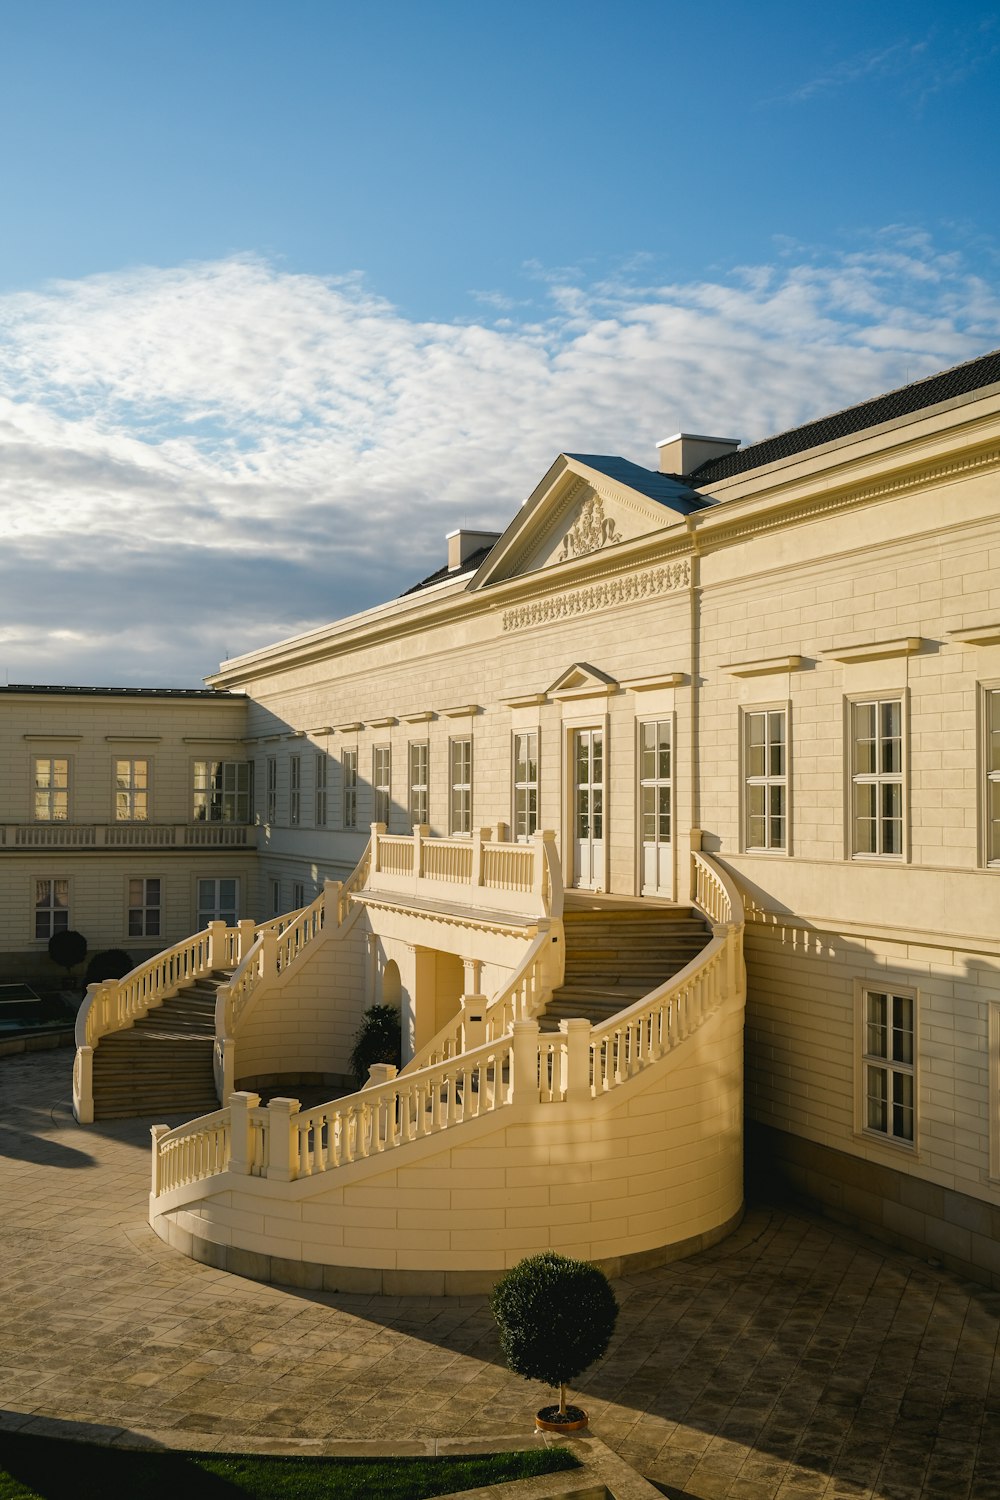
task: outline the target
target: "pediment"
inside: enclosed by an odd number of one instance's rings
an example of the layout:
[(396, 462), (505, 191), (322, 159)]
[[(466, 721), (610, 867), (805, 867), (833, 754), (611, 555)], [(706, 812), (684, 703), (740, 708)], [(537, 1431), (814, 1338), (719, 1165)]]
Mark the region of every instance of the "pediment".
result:
[(548, 696), (556, 701), (582, 697), (606, 696), (618, 689), (618, 683), (614, 678), (587, 663), (577, 662), (570, 667), (548, 688)]
[[(653, 473), (621, 459), (591, 458), (562, 454), (530, 496), (469, 585), (471, 589), (571, 563), (597, 553), (609, 552), (630, 541), (682, 523), (686, 514), (705, 505), (703, 498), (667, 476)], [(644, 485), (651, 493), (644, 493), (634, 485)]]

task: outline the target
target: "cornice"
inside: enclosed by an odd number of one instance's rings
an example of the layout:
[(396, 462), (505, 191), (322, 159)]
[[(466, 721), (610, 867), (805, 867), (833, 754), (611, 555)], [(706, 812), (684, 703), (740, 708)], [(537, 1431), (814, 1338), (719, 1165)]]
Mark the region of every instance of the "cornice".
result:
[[(940, 482), (1000, 467), (1000, 446), (994, 442), (988, 448), (943, 461), (930, 462), (891, 474), (880, 480), (771, 503), (768, 508), (738, 520), (725, 518), (728, 505), (740, 505), (744, 499), (766, 503), (761, 497), (742, 497), (720, 502), (717, 508), (696, 512), (688, 519), (702, 550), (723, 546), (746, 537), (923, 489)], [(809, 481), (800, 479), (794, 483), (800, 485)]]

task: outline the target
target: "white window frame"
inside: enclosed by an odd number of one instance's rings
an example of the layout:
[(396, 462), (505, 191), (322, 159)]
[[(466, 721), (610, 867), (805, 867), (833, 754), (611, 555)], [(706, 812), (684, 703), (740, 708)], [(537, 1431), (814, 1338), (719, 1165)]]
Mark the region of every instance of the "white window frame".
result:
[(473, 823), (473, 738), (470, 734), (449, 738), (449, 834), (457, 836), (471, 835)]
[(342, 825), (345, 830), (352, 830), (358, 827), (357, 795), (358, 791), (358, 763), (359, 755), (358, 748), (344, 748), (341, 755), (342, 775)]
[(277, 819), (277, 756), (267, 756), (265, 770), (265, 823), (270, 826), (276, 825)]
[[(198, 930), (202, 930), (205, 925), (202, 915), (210, 909), (202, 904), (201, 895), (202, 884), (212, 884), (215, 890), (211, 912), (218, 913), (222, 908), (220, 884), (224, 881), (232, 881), (235, 889), (235, 899), (232, 909), (235, 923), (239, 921), (241, 896), (241, 886), (240, 877), (228, 875), (220, 877), (202, 876), (195, 876), (195, 896)], [(222, 920), (220, 916), (212, 915), (207, 920)]]
[(388, 829), (391, 806), (391, 743), (383, 742), (373, 745), (372, 753), (373, 822), (384, 824)]
[(191, 783), (193, 789), (192, 804), (192, 821), (203, 822), (245, 825), (251, 821), (253, 798), (252, 762), (244, 760), (213, 759), (196, 759), (192, 762)]
[(318, 827), (326, 827), (328, 818), (328, 775), (329, 761), (327, 752), (316, 752), (315, 764), (314, 824)]
[[(920, 1012), (918, 991), (910, 986), (896, 984), (887, 978), (885, 982), (872, 979), (855, 979), (855, 1133), (867, 1141), (876, 1142), (911, 1155), (917, 1154), (919, 1147), (919, 1034)], [(887, 1002), (886, 1052), (869, 1050), (870, 998), (884, 998)], [(886, 1082), (887, 1129), (870, 1124), (869, 1109), (870, 1079), (875, 1073), (883, 1075)], [(907, 1029), (894, 1026), (894, 1002), (909, 1004), (912, 1021), (910, 1032), (910, 1060), (894, 1054), (894, 1049), (888, 1038), (898, 1031), (905, 1036)], [(912, 1109), (912, 1138), (894, 1127), (895, 1110)], [(895, 1101), (896, 1082), (909, 1079), (911, 1106)]]
[[(146, 938), (160, 938), (163, 934), (163, 881), (161, 877), (126, 876), (126, 939), (131, 940)], [(137, 914), (138, 931), (132, 931), (133, 913)], [(140, 887), (136, 893), (135, 886)], [(155, 893), (151, 888), (155, 886)], [(137, 894), (139, 899), (134, 899)]]
[[(66, 876), (33, 877), (31, 891), (32, 941), (47, 944), (55, 932), (71, 930), (72, 893), (70, 877)], [(38, 918), (43, 912), (48, 914), (47, 933), (38, 932)], [(48, 887), (47, 895), (48, 899), (44, 904), (39, 902), (39, 889), (42, 885)], [(61, 893), (65, 898), (64, 904), (59, 904), (58, 898)], [(63, 917), (62, 921), (57, 921), (56, 917)]]
[[(980, 694), (982, 733), (981, 738), (982, 836), (983, 864), (988, 868), (1000, 871), (1000, 682), (987, 682), (980, 685)], [(997, 808), (997, 818), (993, 817), (994, 800)], [(994, 742), (997, 748), (994, 756)]]
[[(791, 779), (790, 706), (787, 701), (745, 705), (741, 707), (740, 741), (742, 802), (741, 821), (741, 848), (743, 852), (787, 857), (791, 851)], [(752, 771), (751, 748), (751, 735), (756, 719), (763, 719), (764, 737), (764, 772), (759, 774)], [(764, 843), (754, 841), (751, 830), (751, 817), (761, 817), (751, 810), (752, 788), (764, 790)], [(772, 716), (781, 717), (783, 733), (783, 769), (779, 772), (772, 769), (772, 751), (777, 742), (773, 736)], [(783, 825), (783, 841), (779, 843), (774, 838), (772, 799), (774, 790), (782, 792), (782, 810), (779, 816)]]
[[(904, 689), (883, 692), (851, 694), (847, 697), (845, 719), (847, 765), (849, 769), (847, 784), (848, 797), (846, 810), (847, 846), (850, 859), (904, 864), (909, 861), (909, 793), (908, 692)], [(882, 709), (891, 704), (898, 704), (900, 719), (900, 765), (898, 771), (885, 771), (879, 764), (886, 739), (882, 733)], [(858, 749), (857, 726), (859, 710), (869, 706), (875, 709), (875, 770), (858, 769)], [(868, 787), (875, 787), (876, 805), (874, 824), (876, 848), (872, 850), (859, 848), (857, 837), (859, 791)], [(891, 785), (900, 787), (900, 847), (897, 852), (884, 849), (884, 831), (883, 794)]]
[[(540, 746), (540, 731), (538, 727), (513, 731), (511, 740), (512, 834), (516, 842), (527, 842), (539, 828)], [(520, 759), (519, 741), (529, 741), (524, 757)], [(526, 773), (522, 778), (518, 776), (519, 767), (523, 763)], [(534, 778), (529, 774), (533, 762)]]
[[(32, 763), (32, 810), (33, 822), (67, 822), (69, 818), (72, 768), (69, 756), (34, 756)], [(40, 772), (42, 766), (46, 768), (43, 776)], [(65, 769), (59, 772), (58, 766)]]
[(150, 763), (147, 757), (116, 756), (114, 760), (113, 782), (114, 818), (116, 822), (148, 822), (151, 784)]
[(292, 884), (292, 911), (302, 909), (306, 904), (305, 889), (305, 883), (302, 881), (294, 881)]
[(278, 917), (282, 914), (281, 893), (281, 877), (269, 876), (269, 882), (271, 913), (271, 917)]
[(429, 825), (429, 780), (430, 748), (429, 739), (409, 741), (407, 749), (408, 781), (409, 786), (408, 801), (408, 813), (411, 828), (418, 825), (425, 826)]
[(294, 754), (289, 757), (289, 826), (296, 827), (301, 824), (302, 790), (302, 759), (300, 754)]

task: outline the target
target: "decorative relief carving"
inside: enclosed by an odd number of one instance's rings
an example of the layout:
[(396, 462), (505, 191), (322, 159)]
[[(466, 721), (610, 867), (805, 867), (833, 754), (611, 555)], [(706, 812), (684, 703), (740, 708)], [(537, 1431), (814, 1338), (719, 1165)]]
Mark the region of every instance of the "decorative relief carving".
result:
[(649, 569), (638, 573), (509, 609), (504, 611), (502, 623), (504, 632), (513, 631), (589, 613), (684, 588), (690, 584), (690, 564), (686, 560)]
[(624, 539), (617, 532), (615, 520), (605, 517), (603, 501), (599, 495), (593, 495), (583, 506), (576, 523), (565, 535), (557, 561), (565, 561), (572, 557), (584, 556), (607, 545), (619, 543)]

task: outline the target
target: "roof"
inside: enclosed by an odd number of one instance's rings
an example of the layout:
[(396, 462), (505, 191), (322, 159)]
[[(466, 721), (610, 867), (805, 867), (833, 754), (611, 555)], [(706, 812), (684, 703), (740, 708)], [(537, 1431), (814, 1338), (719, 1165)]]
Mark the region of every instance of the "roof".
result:
[(211, 689), (82, 686), (60, 685), (9, 684), (0, 687), (0, 694), (37, 694), (44, 695), (131, 698), (157, 698), (199, 700), (244, 700), (245, 694)]
[(445, 565), (404, 591), (399, 597), (404, 597), (441, 582), (473, 574), (489, 554), (494, 543), (482, 547), (471, 553), (460, 567), (451, 570)]
[(653, 500), (685, 515), (704, 508), (711, 502), (677, 477), (645, 468), (621, 457), (613, 456), (567, 453), (565, 457), (585, 465)]
[(804, 425), (770, 437), (700, 465), (687, 479), (690, 484), (700, 488), (781, 459), (791, 457), (840, 438), (848, 436), (1000, 382), (1000, 349)]

